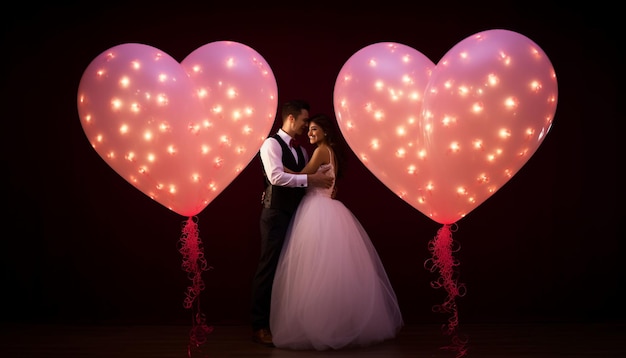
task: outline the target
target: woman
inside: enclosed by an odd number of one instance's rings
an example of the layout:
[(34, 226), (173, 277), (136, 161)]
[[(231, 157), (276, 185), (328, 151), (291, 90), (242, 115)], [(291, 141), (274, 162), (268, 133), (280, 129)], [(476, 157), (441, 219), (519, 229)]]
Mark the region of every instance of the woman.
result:
[[(281, 252), (272, 292), (270, 325), (275, 346), (280, 348), (321, 350), (370, 345), (395, 337), (403, 323), (396, 297), (383, 266), (367, 233), (353, 214), (339, 201), (333, 198), (334, 185), (330, 188), (308, 188), (289, 226), (285, 243)], [(340, 139), (338, 130), (333, 130), (331, 119), (323, 114), (310, 117), (308, 134), (310, 143), (317, 145), (310, 160), (301, 173), (314, 173), (330, 167), (325, 173), (334, 177), (338, 175), (339, 164), (335, 149), (335, 136)]]

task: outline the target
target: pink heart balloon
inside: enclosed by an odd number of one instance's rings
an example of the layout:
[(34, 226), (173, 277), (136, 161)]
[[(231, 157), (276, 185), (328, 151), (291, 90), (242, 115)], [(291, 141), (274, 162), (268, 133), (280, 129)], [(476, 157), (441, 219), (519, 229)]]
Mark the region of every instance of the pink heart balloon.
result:
[(78, 90), (78, 110), (84, 132), (93, 147), (109, 166), (140, 191), (169, 209), (183, 216), (192, 216), (199, 213), (232, 182), (254, 157), (274, 122), (277, 106), (277, 86), (274, 75), (266, 61), (252, 48), (236, 42), (220, 41), (202, 46), (190, 54), (180, 63), (161, 50), (147, 45), (129, 43), (110, 48), (94, 59), (83, 73)]
[[(406, 65), (389, 68), (383, 73), (378, 67), (365, 65), (392, 57), (389, 47), (405, 48), (397, 44), (385, 43), (371, 45), (354, 54), (339, 72), (335, 87), (335, 110), (341, 130), (349, 145), (373, 174), (402, 199), (438, 223), (451, 224), (464, 217), (500, 189), (531, 157), (545, 138), (553, 121), (558, 96), (556, 76), (550, 61), (542, 49), (525, 36), (506, 30), (489, 30), (471, 36), (456, 44), (434, 67), (422, 60), (421, 65), (424, 71), (432, 70), (426, 84), (414, 97), (421, 99), (407, 109), (406, 98), (398, 95), (398, 84), (401, 78), (405, 83), (424, 82), (423, 77), (415, 81), (414, 70), (408, 72)], [(416, 57), (415, 50), (405, 50), (407, 62)], [(396, 54), (396, 62), (400, 62), (402, 54)], [(353, 85), (359, 79), (360, 87)]]

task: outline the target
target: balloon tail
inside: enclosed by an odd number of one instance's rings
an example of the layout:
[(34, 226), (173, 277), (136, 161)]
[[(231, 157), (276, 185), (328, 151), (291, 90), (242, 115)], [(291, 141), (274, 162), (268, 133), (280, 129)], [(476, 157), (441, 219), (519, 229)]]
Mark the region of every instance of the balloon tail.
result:
[(193, 350), (199, 350), (201, 345), (205, 343), (208, 335), (213, 331), (213, 327), (207, 326), (205, 317), (200, 308), (200, 293), (205, 287), (204, 283), (201, 276), (202, 272), (211, 269), (208, 265), (203, 252), (202, 242), (199, 236), (199, 232), (195, 217), (189, 217), (183, 224), (181, 237), (179, 242), (180, 246), (179, 251), (183, 256), (182, 269), (188, 273), (188, 277), (191, 281), (191, 285), (187, 288), (186, 295), (183, 303), (184, 307), (192, 311), (192, 327), (190, 331), (190, 342), (188, 346), (188, 356), (191, 357)]
[(458, 274), (454, 268), (460, 264), (453, 256), (453, 252), (459, 251), (460, 247), (457, 242), (453, 240), (452, 235), (453, 231), (450, 224), (444, 224), (438, 231), (436, 236), (430, 241), (428, 247), (433, 256), (425, 262), (425, 267), (431, 272), (439, 271), (439, 275), (438, 279), (431, 282), (431, 287), (436, 289), (443, 288), (446, 290), (447, 296), (442, 304), (433, 306), (433, 311), (437, 312), (450, 314), (448, 321), (442, 328), (445, 334), (452, 336), (452, 341), (451, 345), (440, 348), (451, 350), (457, 352), (456, 358), (465, 356), (467, 353), (466, 345), (468, 341), (466, 337), (462, 338), (458, 335), (457, 330), (459, 322), (458, 315), (458, 309), (455, 298), (465, 296), (465, 284), (458, 284)]

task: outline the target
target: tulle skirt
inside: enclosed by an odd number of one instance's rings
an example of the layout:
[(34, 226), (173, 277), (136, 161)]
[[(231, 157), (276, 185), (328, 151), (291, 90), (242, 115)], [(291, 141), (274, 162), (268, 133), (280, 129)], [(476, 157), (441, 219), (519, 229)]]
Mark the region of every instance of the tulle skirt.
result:
[(289, 227), (287, 236), (280, 258), (273, 286), (270, 326), (275, 346), (280, 348), (321, 350), (370, 345), (395, 337), (403, 323), (396, 297), (379, 257), (365, 230), (353, 214), (340, 201), (321, 195), (307, 194), (303, 199)]

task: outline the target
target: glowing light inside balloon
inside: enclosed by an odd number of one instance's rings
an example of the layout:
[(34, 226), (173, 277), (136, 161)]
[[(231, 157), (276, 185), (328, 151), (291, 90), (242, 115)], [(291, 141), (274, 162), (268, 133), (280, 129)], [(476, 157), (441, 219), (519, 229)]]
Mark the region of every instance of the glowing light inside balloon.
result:
[[(548, 58), (537, 45), (522, 35), (507, 30), (490, 30), (471, 36), (460, 42), (444, 55), (437, 65), (412, 48), (396, 43), (379, 43), (364, 47), (347, 60), (337, 77), (334, 94), (335, 110), (340, 128), (347, 142), (371, 172), (395, 193), (424, 214), (441, 224), (451, 224), (464, 217), (498, 190), (520, 169), (536, 150), (550, 129), (554, 116), (558, 95), (555, 72)], [(416, 125), (406, 126), (407, 119)]]
[[(91, 145), (111, 167), (135, 187), (164, 206), (184, 216), (196, 215), (221, 192), (252, 159), (273, 124), (276, 110), (277, 86), (272, 71), (260, 55), (249, 47), (235, 42), (219, 41), (200, 47), (179, 63), (163, 52), (150, 46), (138, 44), (124, 44), (111, 48), (95, 58), (84, 72), (78, 91), (77, 101), (81, 123)], [(225, 113), (230, 113), (229, 119), (221, 116)]]

